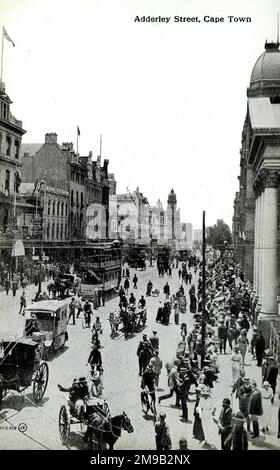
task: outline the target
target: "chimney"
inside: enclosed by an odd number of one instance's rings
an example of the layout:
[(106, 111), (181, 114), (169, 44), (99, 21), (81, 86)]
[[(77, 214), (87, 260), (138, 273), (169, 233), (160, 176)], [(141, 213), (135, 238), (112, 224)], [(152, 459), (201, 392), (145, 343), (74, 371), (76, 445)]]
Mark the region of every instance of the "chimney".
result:
[(108, 167), (109, 161), (108, 159), (104, 159), (103, 168), (104, 171), (107, 178), (108, 178)]
[(62, 143), (62, 146), (63, 150), (70, 151), (68, 152), (73, 152), (74, 150), (74, 146), (72, 142), (66, 142)]
[(45, 134), (45, 144), (57, 144), (57, 134), (55, 133), (49, 133)]

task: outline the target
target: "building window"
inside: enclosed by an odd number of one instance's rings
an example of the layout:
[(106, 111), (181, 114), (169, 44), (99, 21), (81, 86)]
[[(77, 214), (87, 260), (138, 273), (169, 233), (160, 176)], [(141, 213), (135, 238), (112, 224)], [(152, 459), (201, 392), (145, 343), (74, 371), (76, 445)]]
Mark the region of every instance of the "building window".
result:
[(67, 225), (65, 225), (65, 240), (67, 237)]
[(83, 201), (83, 196), (84, 196), (82, 192), (81, 194), (81, 208), (82, 210), (84, 206)]
[(80, 214), (80, 228), (82, 228), (83, 222), (83, 214)]
[(74, 204), (74, 192), (75, 191), (71, 190), (71, 206), (75, 205)]
[(65, 208), (65, 215), (67, 218), (68, 214), (68, 206), (66, 203)]
[(9, 156), (10, 156), (11, 152), (11, 147), (12, 141), (10, 136), (6, 136), (6, 155)]
[(58, 240), (59, 238), (59, 224), (57, 224), (56, 237)]
[(61, 215), (60, 214), (59, 211), (60, 213), (60, 201), (58, 201), (57, 204), (57, 216)]
[(79, 196), (77, 191), (76, 193), (76, 202), (77, 208), (79, 205)]
[(18, 159), (19, 159), (19, 152), (20, 144), (18, 140), (15, 140), (15, 158)]
[(51, 201), (49, 198), (48, 202), (48, 206), (47, 211), (48, 216), (50, 216), (51, 208)]
[(64, 202), (62, 202), (61, 207), (61, 215), (63, 218), (64, 214)]
[(55, 237), (55, 224), (53, 221), (52, 228), (52, 239), (56, 238)]
[(10, 171), (8, 170), (6, 170), (5, 183), (5, 191), (9, 193), (10, 191)]
[(59, 238), (63, 239), (63, 237), (64, 229), (63, 231), (64, 227), (62, 223), (61, 226), (61, 237)]
[(48, 223), (47, 225), (47, 229), (46, 236), (48, 240), (50, 236), (50, 223)]
[(53, 211), (52, 215), (55, 216), (55, 205), (56, 205), (54, 200), (53, 202)]

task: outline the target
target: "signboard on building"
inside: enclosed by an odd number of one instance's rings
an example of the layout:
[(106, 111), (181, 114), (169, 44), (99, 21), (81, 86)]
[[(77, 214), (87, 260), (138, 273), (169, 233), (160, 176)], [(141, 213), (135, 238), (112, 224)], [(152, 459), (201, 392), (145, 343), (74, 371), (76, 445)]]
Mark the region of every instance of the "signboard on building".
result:
[(15, 257), (20, 256), (24, 256), (25, 254), (25, 249), (22, 240), (16, 240), (16, 241), (13, 246), (12, 251), (12, 252), (11, 256)]

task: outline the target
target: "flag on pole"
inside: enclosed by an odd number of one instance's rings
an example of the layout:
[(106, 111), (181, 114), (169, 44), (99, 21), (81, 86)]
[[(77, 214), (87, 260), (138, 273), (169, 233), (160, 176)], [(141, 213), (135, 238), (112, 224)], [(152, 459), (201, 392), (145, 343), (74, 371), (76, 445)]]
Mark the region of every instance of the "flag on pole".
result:
[(80, 130), (78, 125), (77, 128), (77, 135), (80, 136)]
[(15, 45), (11, 38), (10, 37), (5, 29), (4, 25), (3, 27), (3, 37), (13, 44), (14, 48), (15, 46)]

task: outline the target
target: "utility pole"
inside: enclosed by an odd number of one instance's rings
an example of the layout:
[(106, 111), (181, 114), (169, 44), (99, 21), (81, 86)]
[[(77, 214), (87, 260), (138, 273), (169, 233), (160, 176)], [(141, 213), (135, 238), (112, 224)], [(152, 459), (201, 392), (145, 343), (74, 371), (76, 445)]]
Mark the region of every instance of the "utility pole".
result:
[(205, 225), (205, 211), (203, 211), (202, 233), (202, 352), (203, 350), (202, 359), (202, 368), (203, 366), (203, 362), (205, 355), (205, 345), (206, 327), (207, 317), (205, 308), (206, 292), (206, 255), (205, 257), (206, 250), (206, 246)]

